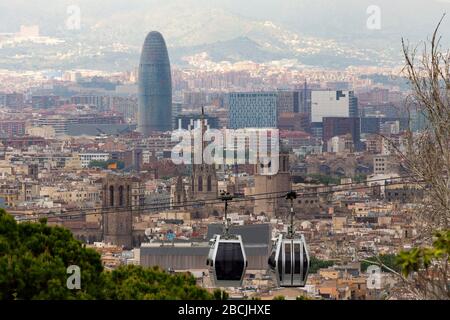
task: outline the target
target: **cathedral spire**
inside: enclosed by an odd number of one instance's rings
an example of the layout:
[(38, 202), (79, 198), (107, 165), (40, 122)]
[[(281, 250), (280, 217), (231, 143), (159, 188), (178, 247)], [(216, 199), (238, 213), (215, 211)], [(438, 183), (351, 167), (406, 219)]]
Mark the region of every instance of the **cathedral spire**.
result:
[(202, 164), (204, 164), (204, 155), (203, 153), (206, 147), (206, 145), (204, 139), (205, 133), (207, 129), (205, 122), (204, 107), (202, 106), (201, 116), (201, 120), (200, 124), (202, 139), (202, 151), (201, 149)]

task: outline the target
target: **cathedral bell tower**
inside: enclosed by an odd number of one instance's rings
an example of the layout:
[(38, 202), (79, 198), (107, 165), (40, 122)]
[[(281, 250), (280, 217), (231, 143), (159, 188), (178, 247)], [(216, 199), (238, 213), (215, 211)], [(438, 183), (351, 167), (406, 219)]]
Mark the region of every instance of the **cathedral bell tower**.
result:
[(133, 215), (132, 211), (133, 207), (132, 202), (132, 194), (133, 180), (132, 178), (119, 175), (110, 174), (104, 179), (103, 184), (103, 241), (114, 245), (121, 246), (127, 249), (131, 249), (133, 240), (132, 235), (133, 230), (132, 225)]
[(202, 136), (201, 159), (201, 164), (196, 164), (193, 160), (192, 171), (191, 184), (190, 189), (191, 187), (190, 193), (192, 200), (213, 200), (217, 199), (218, 195), (218, 182), (216, 174), (216, 169), (215, 164), (206, 164), (204, 160), (203, 152), (206, 147), (206, 143), (202, 140), (207, 129), (206, 121), (204, 115), (204, 110), (202, 107), (202, 113), (201, 118), (199, 122)]

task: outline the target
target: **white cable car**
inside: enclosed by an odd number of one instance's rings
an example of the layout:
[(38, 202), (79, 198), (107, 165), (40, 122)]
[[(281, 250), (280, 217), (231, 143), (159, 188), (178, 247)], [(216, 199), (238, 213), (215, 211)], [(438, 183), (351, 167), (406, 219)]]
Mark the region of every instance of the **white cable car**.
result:
[(309, 270), (309, 255), (303, 234), (300, 238), (295, 238), (286, 237), (283, 235), (279, 235), (278, 239), (276, 240), (269, 258), (269, 264), (270, 270), (275, 277), (276, 282), (279, 287), (303, 287), (306, 283)]
[(207, 261), (207, 265), (209, 266), (209, 272), (212, 283), (214, 287), (241, 287), (247, 267), (247, 261), (242, 239), (240, 235), (232, 235), (226, 236), (216, 235), (211, 241), (211, 245)]
[(275, 278), (276, 283), (280, 287), (302, 287), (306, 284), (310, 263), (309, 255), (304, 236), (297, 237), (294, 232), (294, 224), (293, 219), (294, 215), (293, 208), (293, 201), (297, 196), (295, 192), (289, 192), (285, 197), (291, 201), (291, 219), (288, 234), (284, 235), (280, 234), (273, 244), (271, 254), (268, 260), (269, 270)]
[(228, 193), (222, 192), (221, 197), (222, 201), (225, 201), (225, 216), (224, 235), (215, 235), (213, 239), (211, 239), (210, 244), (211, 244), (206, 264), (208, 265), (211, 280), (214, 287), (241, 287), (242, 285), (247, 266), (247, 260), (241, 235), (231, 235), (229, 232), (229, 222), (227, 215), (228, 201), (230, 201), (234, 198)]

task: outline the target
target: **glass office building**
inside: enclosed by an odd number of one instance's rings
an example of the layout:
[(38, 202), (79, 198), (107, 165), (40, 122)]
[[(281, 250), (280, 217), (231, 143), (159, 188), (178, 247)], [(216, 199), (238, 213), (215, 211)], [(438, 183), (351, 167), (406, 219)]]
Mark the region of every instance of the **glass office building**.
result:
[(153, 31), (148, 34), (145, 40), (142, 51), (140, 60), (138, 82), (139, 87), (138, 92), (139, 102), (138, 125), (138, 131), (144, 135), (148, 135), (152, 132), (159, 131), (168, 131), (172, 130), (172, 89), (170, 63), (166, 45), (162, 36), (159, 32)]
[(230, 129), (251, 128), (277, 128), (277, 94), (274, 92), (252, 92), (250, 93), (230, 93), (229, 98), (229, 121), (228, 126)]

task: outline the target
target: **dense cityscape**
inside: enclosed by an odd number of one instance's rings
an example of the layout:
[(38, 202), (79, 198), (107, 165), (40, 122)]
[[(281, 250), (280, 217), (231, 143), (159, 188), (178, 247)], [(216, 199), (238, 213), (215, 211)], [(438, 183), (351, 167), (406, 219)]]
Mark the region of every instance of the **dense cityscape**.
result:
[[(103, 269), (113, 272), (125, 266), (158, 267), (169, 275), (189, 273), (195, 280), (194, 285), (212, 294), (219, 286), (230, 299), (252, 299), (399, 300), (416, 298), (401, 277), (403, 269), (395, 260), (398, 254), (426, 244), (414, 214), (428, 200), (427, 183), (411, 168), (407, 156), (411, 137), (419, 137), (431, 124), (418, 101), (410, 99), (413, 90), (401, 64), (395, 64), (386, 56), (377, 62), (344, 67), (314, 66), (299, 63), (295, 58), (264, 61), (216, 61), (205, 51), (189, 55), (182, 63), (172, 63), (170, 43), (163, 32), (148, 30), (140, 45), (140, 56), (133, 61), (134, 67), (114, 70), (78, 68), (2, 68), (15, 60), (25, 59), (20, 47), (50, 47), (58, 44), (58, 38), (41, 34), (39, 25), (22, 25), (15, 33), (0, 33), (0, 200), (0, 208), (12, 216), (18, 225), (44, 222), (48, 227), (64, 227), (81, 243), (99, 253)], [(231, 153), (233, 157), (207, 164), (202, 157), (208, 141), (201, 141), (202, 162), (177, 164), (174, 160), (179, 140), (174, 138), (174, 132), (211, 131), (225, 135), (229, 129), (236, 131), (236, 140), (228, 141), (218, 153)], [(245, 266), (235, 285), (219, 285), (221, 276), (211, 271), (217, 256), (210, 257), (216, 235), (229, 240), (229, 233), (238, 236), (244, 255)], [(294, 252), (287, 273), (300, 274), (304, 283), (284, 286), (271, 272), (270, 258), (278, 239), (299, 239), (300, 270)], [(279, 152), (271, 152), (272, 160), (268, 165), (259, 155), (253, 162), (236, 158), (240, 150), (260, 155), (260, 144), (252, 145), (247, 138), (258, 134), (260, 138), (268, 132), (276, 141)], [(53, 53), (62, 61), (78, 54)], [(116, 52), (125, 52), (130, 48), (116, 44)], [(318, 49), (311, 45), (307, 54), (313, 56)], [(15, 56), (1, 53), (5, 48), (10, 52), (17, 48)], [(267, 174), (274, 161), (276, 156), (277, 169)], [(355, 58), (362, 52), (353, 51)]]

